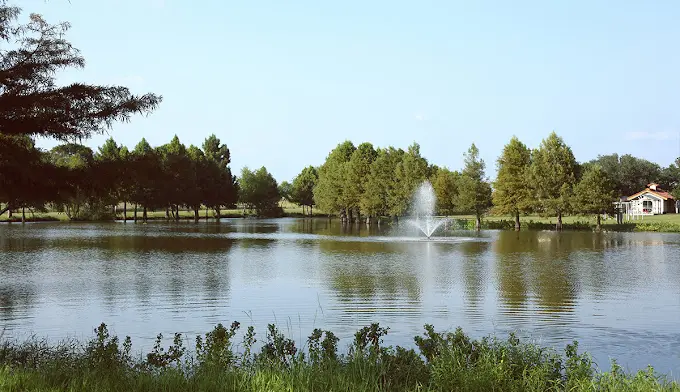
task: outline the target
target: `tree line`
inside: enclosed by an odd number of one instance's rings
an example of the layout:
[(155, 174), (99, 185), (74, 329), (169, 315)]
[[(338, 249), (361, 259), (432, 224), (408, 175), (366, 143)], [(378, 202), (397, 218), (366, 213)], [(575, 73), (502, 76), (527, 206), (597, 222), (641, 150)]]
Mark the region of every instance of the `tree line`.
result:
[(664, 169), (657, 164), (629, 155), (605, 155), (586, 163), (577, 163), (571, 148), (553, 131), (536, 149), (531, 149), (514, 136), (506, 145), (497, 161), (497, 178), (492, 183), (485, 174), (486, 164), (480, 157), (478, 148), (473, 144), (465, 154), (465, 164), (461, 171), (457, 171), (431, 164), (420, 153), (420, 146), (414, 142), (406, 151), (392, 147), (375, 149), (369, 142), (356, 146), (347, 140), (333, 149), (319, 168), (315, 186), (307, 186), (308, 203), (312, 202), (325, 212), (339, 216), (343, 222), (361, 221), (365, 217), (367, 223), (388, 216), (395, 218), (409, 213), (411, 199), (418, 186), (424, 181), (430, 181), (437, 197), (436, 212), (441, 215), (472, 214), (476, 217), (476, 226), (480, 228), (482, 215), (489, 213), (514, 216), (516, 230), (520, 229), (520, 215), (534, 214), (557, 217), (557, 229), (562, 229), (562, 217), (567, 214), (594, 214), (600, 227), (601, 215), (614, 212), (615, 201), (644, 189), (651, 182), (659, 183), (664, 189), (673, 190), (676, 197), (680, 199), (680, 158)]

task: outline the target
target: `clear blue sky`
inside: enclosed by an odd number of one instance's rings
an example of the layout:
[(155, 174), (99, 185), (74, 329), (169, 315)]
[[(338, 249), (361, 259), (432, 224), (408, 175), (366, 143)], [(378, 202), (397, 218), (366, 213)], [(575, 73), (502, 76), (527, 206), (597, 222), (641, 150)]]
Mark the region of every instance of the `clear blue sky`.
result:
[[(306, 164), (320, 165), (330, 150), (344, 139), (405, 148), (415, 140), (430, 162), (459, 170), (463, 153), (473, 141), (477, 144), (492, 176), (495, 172), (495, 159), (513, 134), (533, 148), (553, 129), (571, 145), (579, 162), (607, 153), (630, 153), (666, 165), (680, 155), (680, 1), (659, 1), (542, 1), (431, 1), (205, 0), (32, 0), (20, 2), (25, 12), (39, 12), (51, 22), (71, 21), (70, 39), (86, 57), (87, 69), (65, 73), (59, 80), (128, 85), (135, 93), (154, 92), (165, 96), (161, 107), (149, 117), (135, 117), (130, 124), (117, 125), (110, 134), (118, 141), (132, 147), (144, 136), (153, 146), (165, 143), (176, 133), (184, 144), (199, 144), (212, 132), (228, 144), (232, 154), (232, 169), (267, 167), (279, 181), (292, 179)], [(96, 137), (86, 143), (94, 147), (102, 143), (105, 137)], [(42, 148), (54, 145), (54, 141), (39, 141)]]

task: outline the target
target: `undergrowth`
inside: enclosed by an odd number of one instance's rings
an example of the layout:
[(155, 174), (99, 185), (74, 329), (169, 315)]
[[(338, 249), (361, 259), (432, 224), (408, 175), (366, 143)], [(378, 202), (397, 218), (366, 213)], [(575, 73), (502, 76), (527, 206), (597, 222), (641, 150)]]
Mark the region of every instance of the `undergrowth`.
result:
[(0, 344), (0, 390), (5, 391), (600, 391), (680, 391), (678, 383), (666, 381), (651, 368), (635, 373), (626, 373), (614, 361), (610, 372), (599, 372), (587, 353), (579, 353), (577, 342), (567, 346), (564, 353), (523, 342), (512, 334), (504, 341), (493, 337), (472, 339), (460, 329), (450, 332), (438, 332), (429, 324), (422, 335), (414, 338), (415, 348), (385, 346), (382, 339), (390, 330), (374, 323), (357, 331), (347, 352), (341, 354), (338, 347), (339, 339), (330, 331), (315, 329), (301, 349), (273, 325), (269, 325), (259, 351), (254, 349), (257, 338), (253, 327), (248, 328), (240, 342), (235, 341), (241, 324), (234, 322), (228, 328), (219, 323), (210, 333), (196, 337), (194, 350), (190, 354), (184, 344), (184, 336), (175, 334), (169, 347), (163, 347), (163, 336), (159, 334), (151, 352), (137, 358), (132, 355), (132, 343), (129, 337), (122, 340), (110, 335), (104, 323), (95, 330), (95, 337), (83, 345), (70, 341), (54, 345), (35, 340), (19, 343), (5, 341)]

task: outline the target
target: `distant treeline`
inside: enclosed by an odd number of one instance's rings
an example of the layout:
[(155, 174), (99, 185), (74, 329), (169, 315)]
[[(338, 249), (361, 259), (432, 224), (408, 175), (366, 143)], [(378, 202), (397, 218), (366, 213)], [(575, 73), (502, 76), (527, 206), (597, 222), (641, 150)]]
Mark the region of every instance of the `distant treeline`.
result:
[[(477, 147), (473, 144), (465, 154), (465, 166), (460, 172), (430, 164), (420, 153), (419, 144), (413, 144), (406, 151), (392, 147), (375, 149), (369, 142), (355, 147), (349, 140), (339, 144), (318, 169), (318, 181), (307, 194), (306, 203), (314, 203), (325, 212), (338, 215), (345, 221), (361, 220), (362, 214), (369, 222), (371, 217), (391, 216), (396, 217), (409, 213), (411, 199), (417, 187), (428, 179), (432, 184), (437, 197), (436, 211), (439, 215), (476, 214), (478, 228), (482, 215), (489, 213), (514, 216), (517, 229), (520, 224), (519, 216), (531, 213), (557, 217), (557, 226), (561, 229), (562, 216), (566, 214), (597, 214), (599, 223), (600, 214), (613, 212), (614, 202), (622, 196), (629, 196), (644, 189), (652, 181), (680, 196), (680, 157), (666, 169), (649, 161), (631, 156), (606, 155), (582, 164), (577, 163), (571, 149), (554, 131), (535, 149), (530, 149), (514, 136), (506, 146), (497, 161), (498, 176), (493, 183), (485, 176), (485, 162), (480, 159)], [(303, 171), (293, 183), (307, 175)]]

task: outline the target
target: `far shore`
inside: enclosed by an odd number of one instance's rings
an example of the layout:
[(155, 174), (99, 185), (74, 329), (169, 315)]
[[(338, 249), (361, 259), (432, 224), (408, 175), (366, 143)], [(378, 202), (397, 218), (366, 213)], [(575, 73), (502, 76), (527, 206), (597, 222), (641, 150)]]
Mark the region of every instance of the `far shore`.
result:
[[(680, 214), (666, 214), (664, 215), (648, 216), (632, 220), (624, 220), (624, 224), (617, 224), (615, 218), (611, 217), (602, 220), (602, 232), (661, 232), (680, 233)], [(314, 210), (311, 217), (307, 211), (303, 212), (300, 207), (285, 205), (283, 209), (283, 215), (279, 217), (258, 217), (240, 209), (223, 210), (219, 219), (275, 219), (288, 218), (329, 219), (336, 220), (338, 217), (330, 217), (325, 213)], [(66, 214), (57, 212), (25, 212), (25, 222), (124, 222), (122, 209), (118, 209), (115, 219), (87, 220), (69, 220)], [(563, 221), (563, 231), (596, 231), (596, 220), (594, 216), (564, 216)], [(556, 222), (556, 217), (524, 216), (520, 218), (523, 230), (554, 230)], [(514, 230), (514, 221), (512, 217), (488, 215), (482, 219), (482, 230)], [(452, 215), (445, 217), (451, 219), (451, 224), (446, 228), (457, 230), (474, 230), (474, 215)], [(172, 217), (168, 220), (164, 210), (148, 211), (147, 218), (148, 222), (175, 221)], [(22, 214), (15, 212), (10, 220), (5, 213), (0, 218), (0, 223), (22, 223)], [(181, 210), (178, 222), (193, 222), (195, 218), (193, 211)], [(199, 213), (199, 221), (215, 220), (214, 211), (202, 209)], [(128, 209), (126, 222), (134, 223), (134, 209)], [(384, 217), (380, 219), (382, 225), (389, 225), (393, 223), (392, 217)], [(137, 216), (137, 223), (142, 223), (142, 213), (138, 209)], [(365, 227), (365, 222), (351, 224)]]

